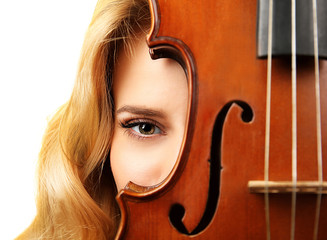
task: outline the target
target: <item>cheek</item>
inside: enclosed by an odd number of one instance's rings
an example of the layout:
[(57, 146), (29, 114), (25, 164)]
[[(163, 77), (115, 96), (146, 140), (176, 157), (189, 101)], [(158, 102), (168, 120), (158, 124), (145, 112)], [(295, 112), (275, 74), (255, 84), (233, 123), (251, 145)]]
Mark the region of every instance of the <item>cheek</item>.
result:
[(180, 143), (173, 141), (166, 139), (158, 139), (154, 141), (140, 140), (131, 141), (128, 136), (117, 136), (113, 138), (113, 142), (110, 155), (111, 166), (118, 190), (123, 189), (129, 181), (142, 186), (150, 186), (158, 184), (166, 178), (174, 165), (178, 155)]

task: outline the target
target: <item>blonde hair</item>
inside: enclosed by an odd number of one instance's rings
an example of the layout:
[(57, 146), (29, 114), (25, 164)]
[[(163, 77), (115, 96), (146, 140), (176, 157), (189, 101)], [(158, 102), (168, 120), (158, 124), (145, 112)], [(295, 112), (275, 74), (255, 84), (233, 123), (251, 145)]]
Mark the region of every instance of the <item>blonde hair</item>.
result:
[(32, 224), (18, 239), (112, 239), (115, 235), (119, 220), (119, 211), (115, 201), (116, 189), (112, 175), (108, 158), (113, 131), (113, 104), (111, 96), (112, 73), (118, 49), (125, 45), (130, 47), (131, 41), (140, 30), (146, 31), (150, 23), (149, 9), (147, 0), (99, 0), (94, 13), (92, 21), (87, 32), (81, 54), (75, 85), (70, 100), (58, 110), (49, 123), (43, 141), (39, 157), (37, 176), (38, 181), (37, 198), (37, 214)]

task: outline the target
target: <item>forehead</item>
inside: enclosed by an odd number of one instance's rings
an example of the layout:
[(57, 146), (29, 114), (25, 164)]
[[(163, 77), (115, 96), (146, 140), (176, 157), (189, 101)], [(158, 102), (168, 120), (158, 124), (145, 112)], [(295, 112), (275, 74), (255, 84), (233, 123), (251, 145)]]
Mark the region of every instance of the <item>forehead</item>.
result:
[(177, 106), (180, 101), (185, 101), (185, 91), (187, 87), (186, 77), (182, 68), (178, 63), (170, 59), (162, 59), (152, 60), (149, 54), (149, 50), (145, 40), (145, 39), (136, 39), (133, 45), (132, 53), (126, 53), (126, 51), (120, 51), (114, 72), (113, 83), (113, 91), (116, 108), (117, 109), (125, 105), (138, 105), (152, 107), (161, 109), (170, 106)]

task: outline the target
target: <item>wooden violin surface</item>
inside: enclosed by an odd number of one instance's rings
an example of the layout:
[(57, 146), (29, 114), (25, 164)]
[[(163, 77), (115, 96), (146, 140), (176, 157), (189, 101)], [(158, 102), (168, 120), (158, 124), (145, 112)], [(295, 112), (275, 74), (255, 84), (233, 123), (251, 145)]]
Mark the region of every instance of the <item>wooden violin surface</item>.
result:
[[(263, 193), (250, 193), (248, 186), (249, 181), (261, 181), (265, 178), (264, 171), (266, 120), (267, 59), (257, 59), (256, 29), (257, 1), (228, 0), (151, 0), (150, 4), (153, 20), (152, 27), (148, 40), (153, 58), (164, 57), (174, 58), (182, 64), (187, 74), (189, 90), (189, 109), (187, 130), (176, 165), (165, 181), (157, 187), (137, 189), (132, 183), (118, 195), (117, 200), (121, 207), (122, 217), (117, 239), (245, 239), (267, 239), (267, 220), (270, 228), (269, 233), (270, 239), (290, 239), (292, 220), (295, 224), (295, 239), (305, 240), (313, 239), (315, 224), (319, 226), (317, 239), (327, 239), (327, 197), (322, 194), (317, 224), (317, 193), (297, 194), (296, 201), (296, 215), (292, 217), (292, 195), (287, 193), (269, 193), (269, 219), (267, 219), (267, 209)], [(292, 112), (291, 57), (279, 58), (272, 59), (269, 164), (269, 181), (280, 182), (292, 182)], [(315, 65), (313, 57), (297, 58), (297, 120), (297, 181), (317, 181), (319, 169), (317, 165), (317, 122), (315, 90)], [(323, 167), (322, 171), (323, 181), (327, 180), (327, 60), (319, 60), (320, 79), (321, 125)]]

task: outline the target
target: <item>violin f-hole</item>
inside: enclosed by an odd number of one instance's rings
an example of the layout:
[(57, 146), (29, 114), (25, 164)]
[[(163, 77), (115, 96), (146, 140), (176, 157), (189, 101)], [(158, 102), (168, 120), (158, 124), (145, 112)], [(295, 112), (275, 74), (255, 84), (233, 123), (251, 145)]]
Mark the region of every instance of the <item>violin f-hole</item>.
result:
[(185, 212), (185, 208), (181, 204), (177, 203), (172, 205), (169, 212), (169, 219), (173, 227), (178, 231), (183, 234), (191, 236), (198, 234), (206, 229), (212, 220), (215, 214), (218, 204), (220, 192), (220, 177), (222, 168), (221, 163), (221, 157), (222, 137), (225, 120), (232, 105), (236, 104), (242, 108), (243, 110), (241, 117), (243, 121), (247, 123), (253, 120), (253, 112), (250, 106), (246, 102), (238, 100), (234, 100), (227, 103), (221, 110), (218, 114), (216, 118), (212, 133), (211, 149), (209, 162), (210, 166), (210, 177), (208, 191), (208, 196), (205, 210), (199, 223), (193, 231), (189, 232), (183, 223), (182, 219), (183, 220)]

